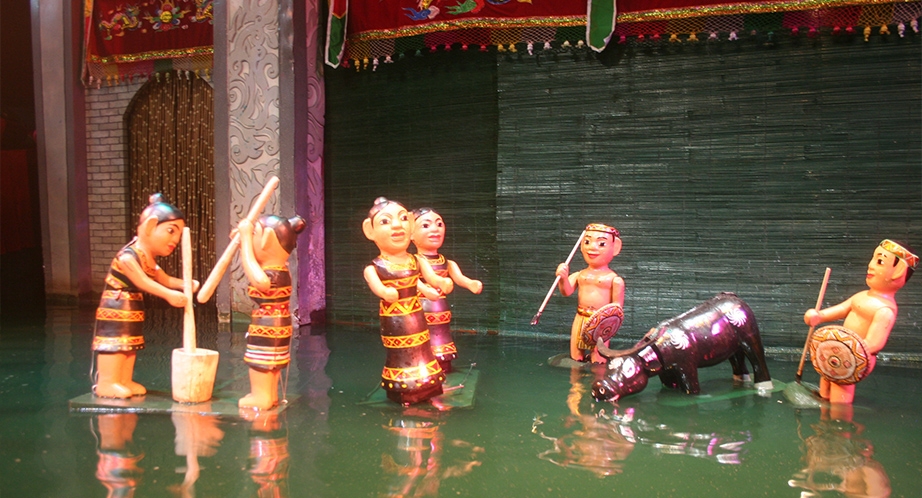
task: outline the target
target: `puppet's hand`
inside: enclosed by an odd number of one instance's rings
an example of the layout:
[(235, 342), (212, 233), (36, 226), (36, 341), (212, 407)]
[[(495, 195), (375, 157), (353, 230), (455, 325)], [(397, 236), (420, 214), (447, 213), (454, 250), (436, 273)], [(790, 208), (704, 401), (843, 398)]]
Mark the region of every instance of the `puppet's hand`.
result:
[(241, 236), (246, 235), (252, 235), (253, 231), (253, 224), (248, 218), (243, 218), (238, 222), (237, 229)]
[(556, 276), (558, 276), (562, 279), (567, 279), (569, 275), (569, 268), (567, 264), (565, 263), (561, 263), (557, 268), (556, 272)]
[(418, 290), (422, 293), (425, 298), (431, 301), (439, 300), (442, 295), (441, 291), (429, 285), (422, 283), (418, 284)]
[(482, 292), (483, 288), (483, 283), (479, 280), (472, 280), (470, 287), (470, 291), (475, 294), (479, 294)]
[(813, 327), (821, 323), (822, 323), (822, 319), (819, 313), (816, 309), (810, 309), (805, 313), (804, 317), (804, 321), (806, 325)]
[(169, 304), (175, 307), (181, 308), (185, 306), (187, 301), (185, 296), (182, 292), (170, 290), (165, 298)]

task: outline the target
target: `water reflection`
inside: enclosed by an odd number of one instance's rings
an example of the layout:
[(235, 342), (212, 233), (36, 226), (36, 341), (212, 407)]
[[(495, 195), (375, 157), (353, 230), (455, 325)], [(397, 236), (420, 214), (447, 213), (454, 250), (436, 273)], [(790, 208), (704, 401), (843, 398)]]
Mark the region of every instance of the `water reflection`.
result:
[(574, 428), (570, 434), (558, 437), (548, 436), (537, 429), (543, 423), (541, 415), (533, 419), (532, 432), (537, 433), (543, 438), (553, 441), (553, 448), (539, 454), (538, 457), (563, 467), (571, 467), (586, 470), (601, 478), (622, 472), (622, 464), (633, 451), (636, 440), (631, 432), (630, 423), (633, 419), (633, 409), (621, 414), (616, 409), (605, 416), (598, 417), (591, 413), (584, 413), (581, 406), (588, 398), (590, 392), (583, 373), (578, 369), (571, 369), (570, 374), (571, 385), (566, 402), (569, 412), (564, 421), (563, 428)]
[(144, 458), (144, 454), (136, 448), (133, 438), (138, 419), (138, 414), (125, 414), (111, 414), (99, 415), (91, 419), (95, 424), (94, 433), (97, 439), (97, 454), (99, 458), (96, 473), (96, 477), (107, 490), (107, 497), (133, 497), (144, 472), (138, 463)]
[(455, 438), (446, 441), (443, 429), (446, 422), (443, 418), (445, 413), (410, 407), (404, 410), (399, 417), (391, 419), (385, 427), (395, 444), (394, 452), (382, 454), (381, 465), (388, 478), (386, 496), (393, 497), (424, 496), (438, 496), (441, 484), (444, 479), (464, 476), (470, 473), (482, 463), (480, 459), (485, 449)]
[[(545, 424), (544, 416), (536, 414), (531, 431), (552, 442), (554, 447), (539, 454), (539, 458), (549, 461), (559, 466), (583, 469), (601, 478), (622, 472), (624, 462), (638, 445), (650, 448), (654, 455), (682, 455), (711, 460), (720, 464), (742, 464), (746, 444), (754, 440), (750, 430), (734, 430), (717, 424), (705, 413), (700, 413), (696, 405), (675, 409), (652, 409), (648, 417), (632, 407), (622, 408), (616, 404), (604, 403), (592, 404), (589, 385), (600, 373), (588, 374), (576, 368), (570, 371), (570, 388), (567, 399), (568, 414), (564, 418), (562, 428), (573, 431), (562, 436), (550, 436), (540, 427)], [(756, 403), (749, 410), (760, 411), (759, 403), (743, 398), (728, 400), (733, 411), (749, 403)]]
[(289, 496), (288, 489), (289, 465), (290, 456), (287, 426), (284, 422), (284, 414), (256, 412), (247, 410), (247, 417), (251, 423), (249, 431), (249, 462), (248, 473), (256, 487), (255, 495), (259, 498), (279, 498)]
[(330, 390), (333, 384), (332, 380), (326, 372), (326, 367), (331, 354), (325, 334), (312, 335), (313, 327), (300, 326), (297, 346), (293, 353), (299, 376), (296, 382), (297, 392), (301, 397), (298, 401), (297, 413), (305, 413), (305, 417), (297, 420), (298, 426), (297, 437), (298, 443), (294, 449), (300, 481), (305, 489), (323, 490), (328, 486), (322, 478), (324, 474), (322, 467), (325, 460), (336, 451), (330, 444), (330, 431), (329, 416), (332, 400), (330, 396)]
[[(283, 411), (262, 412), (243, 410), (220, 416), (202, 414), (221, 412), (220, 400), (188, 405), (173, 403), (167, 416), (161, 413), (107, 413), (90, 416), (91, 430), (97, 442), (95, 449), (98, 455), (96, 480), (104, 486), (112, 498), (142, 495), (193, 497), (197, 494), (216, 497), (231, 488), (235, 496), (289, 497), (290, 460), (296, 457), (303, 481), (313, 489), (324, 489), (322, 466), (326, 454), (333, 451), (328, 442), (331, 380), (325, 371), (330, 352), (324, 335), (309, 335), (309, 328), (303, 327), (297, 349), (293, 385), (297, 389), (296, 408), (289, 407)], [(289, 445), (288, 416), (296, 417), (299, 429), (299, 443), (295, 449)], [(155, 315), (163, 319), (150, 322), (159, 324), (172, 323), (162, 315)], [(175, 436), (172, 440), (167, 435), (172, 430)]]
[(199, 457), (210, 457), (216, 454), (219, 445), (224, 436), (224, 431), (219, 428), (219, 421), (217, 417), (204, 415), (197, 413), (189, 412), (190, 409), (198, 409), (201, 405), (188, 405), (174, 404), (171, 417), (175, 430), (175, 452), (177, 456), (184, 456), (186, 460), (185, 475), (182, 484), (172, 489), (175, 493), (184, 498), (195, 496), (194, 486), (200, 475)]
[(873, 459), (874, 447), (871, 441), (863, 437), (864, 425), (855, 421), (851, 405), (833, 405), (831, 409), (828, 405), (821, 409), (819, 420), (810, 426), (814, 434), (804, 437), (798, 416), (798, 434), (802, 440), (804, 468), (795, 474), (788, 483), (791, 487), (803, 489), (801, 496), (843, 495), (849, 497), (885, 497), (891, 494), (890, 479), (881, 463)]

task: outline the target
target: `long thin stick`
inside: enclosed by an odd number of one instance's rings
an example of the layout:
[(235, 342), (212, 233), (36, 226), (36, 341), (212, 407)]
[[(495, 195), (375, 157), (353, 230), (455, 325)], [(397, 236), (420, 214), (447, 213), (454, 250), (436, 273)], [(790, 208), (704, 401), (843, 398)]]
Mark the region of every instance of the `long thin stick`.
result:
[(183, 288), (186, 299), (183, 321), (183, 348), (188, 353), (194, 353), (196, 349), (196, 335), (193, 306), (192, 273), (192, 254), (190, 228), (185, 226), (183, 229), (181, 242), (182, 254)]
[[(552, 295), (560, 280), (560, 276), (557, 275), (537, 313), (533, 318), (531, 322), (531, 326), (537, 325), (539, 321), (544, 309)], [(575, 253), (579, 247), (587, 231), (583, 230), (580, 235), (577, 241), (566, 260), (565, 264), (569, 265)]]
[[(807, 338), (795, 377), (796, 382), (800, 383), (802, 376), (807, 350), (811, 341), (815, 326), (811, 326), (808, 331)], [(818, 296), (816, 305), (814, 309), (820, 311), (830, 275), (831, 269), (827, 267), (825, 273), (821, 289)]]
[[(207, 279), (198, 292), (197, 299), (201, 304), (209, 300), (232, 260), (235, 253), (240, 243), (239, 233), (235, 235), (212, 270)], [(246, 218), (253, 223), (265, 207), (274, 191), (279, 184), (279, 177), (272, 177), (265, 185), (260, 195), (251, 208)]]

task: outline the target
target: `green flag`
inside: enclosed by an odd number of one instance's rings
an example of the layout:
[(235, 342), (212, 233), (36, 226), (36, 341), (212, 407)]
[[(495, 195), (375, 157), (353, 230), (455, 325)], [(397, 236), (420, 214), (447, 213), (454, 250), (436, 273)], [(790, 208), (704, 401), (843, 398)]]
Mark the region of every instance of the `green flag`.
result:
[(342, 61), (341, 60), (343, 53), (346, 35), (347, 16), (349, 4), (348, 0), (329, 0), (329, 9), (327, 29), (325, 63), (333, 67), (338, 67)]
[(587, 11), (587, 25), (586, 36), (588, 45), (596, 52), (600, 52), (606, 47), (614, 32), (615, 28), (617, 12), (616, 11), (616, 0), (588, 0)]

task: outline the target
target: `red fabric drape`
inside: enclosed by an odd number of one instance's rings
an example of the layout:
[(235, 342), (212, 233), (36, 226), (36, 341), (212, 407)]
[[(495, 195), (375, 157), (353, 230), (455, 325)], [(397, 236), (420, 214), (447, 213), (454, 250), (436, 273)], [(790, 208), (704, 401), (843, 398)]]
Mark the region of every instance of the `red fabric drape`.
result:
[(213, 50), (213, 0), (141, 0), (137, 2), (126, 2), (122, 0), (85, 0), (84, 19), (85, 27), (86, 79), (110, 80), (172, 69), (189, 70), (210, 69)]

